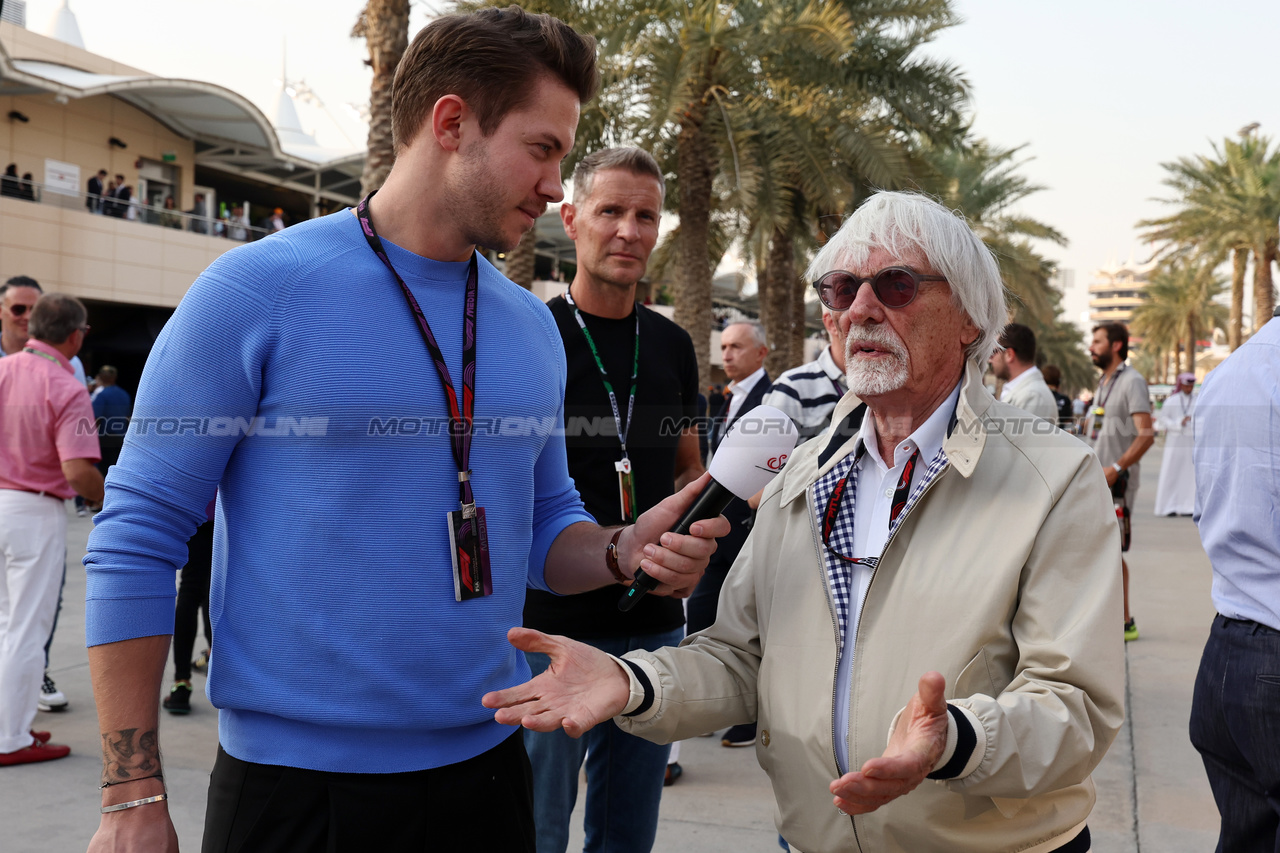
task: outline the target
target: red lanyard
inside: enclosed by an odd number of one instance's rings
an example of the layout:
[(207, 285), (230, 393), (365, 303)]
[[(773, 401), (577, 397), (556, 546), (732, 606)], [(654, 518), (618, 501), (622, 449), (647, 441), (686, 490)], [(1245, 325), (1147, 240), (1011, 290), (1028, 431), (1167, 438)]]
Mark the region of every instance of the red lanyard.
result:
[[(842, 500), (849, 484), (850, 477), (855, 475), (857, 467), (865, 451), (865, 444), (859, 444), (854, 460), (849, 471), (835, 486), (823, 516), (822, 529), (822, 538), (824, 546), (830, 548), (830, 538), (839, 515)], [(909, 497), (912, 476), (920, 455), (918, 446), (907, 460), (894, 493), (889, 522), (890, 528), (904, 508)], [(856, 491), (856, 476), (853, 484)], [(856, 562), (856, 558), (845, 558)]]
[(420, 332), (432, 358), (444, 390), (449, 409), (451, 447), (458, 471), (459, 485), (459, 499), (464, 511), (469, 507), (474, 508), (475, 501), (470, 481), (469, 458), (473, 433), (476, 365), (476, 329), (478, 274), (477, 256), (473, 249), (466, 285), (464, 315), (462, 391), (461, 406), (441, 350), (416, 299), (387, 256), (369, 215), (369, 201), (375, 193), (371, 192), (357, 206), (356, 213), (369, 246), (395, 278), (417, 322)]

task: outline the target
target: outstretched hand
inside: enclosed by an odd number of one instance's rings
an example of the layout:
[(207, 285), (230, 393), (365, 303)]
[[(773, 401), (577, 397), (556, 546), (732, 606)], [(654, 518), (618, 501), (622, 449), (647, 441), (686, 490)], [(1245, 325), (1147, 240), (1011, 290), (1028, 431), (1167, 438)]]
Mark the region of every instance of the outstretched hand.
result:
[(927, 777), (945, 750), (948, 730), (948, 713), (944, 695), (945, 681), (938, 672), (928, 672), (920, 678), (917, 691), (899, 718), (886, 749), (881, 757), (868, 760), (859, 771), (848, 773), (830, 784), (836, 807), (845, 814), (863, 814), (871, 812), (914, 789)]
[(629, 678), (609, 655), (588, 645), (564, 637), (548, 635), (531, 629), (516, 627), (508, 631), (508, 639), (514, 647), (523, 651), (547, 654), (551, 660), (549, 669), (527, 682), (504, 690), (491, 692), (482, 697), (484, 707), (497, 709), (495, 719), (504, 725), (519, 725), (536, 731), (547, 732), (562, 729), (575, 739), (598, 724), (614, 717), (626, 707), (630, 697)]

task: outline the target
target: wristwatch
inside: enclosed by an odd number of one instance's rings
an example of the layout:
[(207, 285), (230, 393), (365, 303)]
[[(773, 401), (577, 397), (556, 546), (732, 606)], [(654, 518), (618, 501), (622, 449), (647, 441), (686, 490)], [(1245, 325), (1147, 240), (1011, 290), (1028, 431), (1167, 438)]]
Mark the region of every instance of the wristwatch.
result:
[(1117, 474), (1122, 473), (1124, 470), (1117, 461), (1116, 463), (1113, 463), (1111, 467), (1115, 470)]

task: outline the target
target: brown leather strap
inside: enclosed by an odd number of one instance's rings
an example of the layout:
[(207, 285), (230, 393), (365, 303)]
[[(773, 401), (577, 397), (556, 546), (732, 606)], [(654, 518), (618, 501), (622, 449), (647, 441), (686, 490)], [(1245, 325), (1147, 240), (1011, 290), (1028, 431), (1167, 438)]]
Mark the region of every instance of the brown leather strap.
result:
[(621, 527), (616, 530), (610, 542), (606, 548), (605, 559), (606, 564), (615, 579), (621, 584), (628, 586), (632, 583), (633, 579), (626, 576), (621, 569), (618, 560), (617, 544), (622, 533), (627, 528)]

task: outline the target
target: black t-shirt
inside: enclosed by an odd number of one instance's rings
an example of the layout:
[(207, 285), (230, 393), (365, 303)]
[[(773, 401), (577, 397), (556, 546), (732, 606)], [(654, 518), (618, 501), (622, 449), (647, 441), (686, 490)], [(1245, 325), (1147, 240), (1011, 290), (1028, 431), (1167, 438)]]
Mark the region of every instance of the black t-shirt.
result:
[(1056, 390), (1050, 389), (1058, 409), (1059, 421), (1059, 426), (1065, 426), (1071, 422), (1073, 418), (1073, 413), (1072, 402), (1070, 398)]
[[(698, 370), (691, 338), (681, 327), (655, 312), (637, 304), (640, 335), (640, 357), (633, 421), (627, 431), (627, 451), (633, 467), (638, 511), (646, 511), (674, 492), (675, 465), (680, 434), (696, 414)], [(622, 525), (616, 462), (621, 459), (621, 445), (602, 378), (572, 308), (562, 296), (548, 302), (564, 343), (567, 363), (565, 407), (565, 435), (569, 470), (587, 509), (602, 526)], [(524, 610), (524, 625), (542, 631), (580, 638), (638, 635), (673, 630), (685, 623), (681, 601), (649, 594), (626, 614), (616, 608), (623, 587), (612, 586), (567, 597), (529, 589)], [(635, 351), (636, 313), (620, 321), (582, 313), (612, 384), (624, 427)]]

